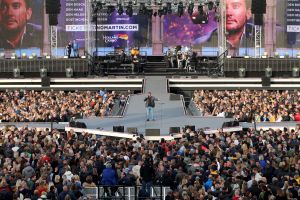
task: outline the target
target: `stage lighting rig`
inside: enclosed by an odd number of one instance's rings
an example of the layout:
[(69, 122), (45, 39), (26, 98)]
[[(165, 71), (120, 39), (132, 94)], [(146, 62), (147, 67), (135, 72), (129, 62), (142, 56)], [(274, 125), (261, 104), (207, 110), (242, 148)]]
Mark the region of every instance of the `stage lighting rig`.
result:
[(107, 13), (108, 15), (112, 15), (114, 13), (115, 9), (115, 7), (111, 5), (110, 5), (108, 6), (107, 7)]
[(202, 4), (198, 6), (198, 11), (199, 15), (203, 15), (204, 13), (204, 9)]
[(139, 9), (139, 14), (141, 14), (146, 15), (147, 13), (147, 9), (145, 5), (145, 3), (141, 3)]
[(172, 13), (172, 6), (170, 2), (169, 1), (166, 5), (167, 13), (170, 14)]
[(133, 15), (132, 1), (131, 0), (127, 6), (126, 10), (126, 14), (130, 17), (134, 16)]
[(207, 3), (208, 10), (212, 10), (214, 6), (214, 3), (211, 1)]
[(147, 9), (147, 14), (149, 18), (151, 18), (153, 14), (153, 10), (151, 9)]
[(182, 2), (179, 2), (178, 7), (177, 13), (180, 18), (184, 13), (184, 7)]
[(161, 0), (155, 0), (154, 3), (156, 5), (162, 5), (163, 1)]
[(189, 2), (188, 8), (188, 12), (190, 16), (193, 14), (194, 8), (194, 4), (192, 1), (190, 4)]
[(122, 5), (120, 4), (118, 4), (118, 14), (121, 15), (122, 15), (124, 11)]
[(168, 12), (167, 7), (163, 7), (162, 12), (163, 10), (163, 15), (167, 15)]
[(158, 16), (161, 17), (164, 15), (164, 11), (161, 9), (159, 9), (158, 12)]

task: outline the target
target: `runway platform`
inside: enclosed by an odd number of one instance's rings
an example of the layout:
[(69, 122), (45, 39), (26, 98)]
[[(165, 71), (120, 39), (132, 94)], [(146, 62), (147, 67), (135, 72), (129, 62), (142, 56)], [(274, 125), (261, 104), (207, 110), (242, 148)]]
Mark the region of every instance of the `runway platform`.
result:
[[(129, 100), (127, 107), (122, 117), (107, 118), (101, 119), (97, 118), (81, 119), (80, 121), (85, 122), (88, 128), (96, 129), (97, 128), (103, 129), (108, 131), (112, 131), (114, 126), (124, 126), (125, 133), (128, 128), (137, 128), (138, 133), (145, 133), (147, 129), (159, 129), (161, 135), (168, 135), (170, 127), (184, 127), (187, 125), (195, 126), (196, 129), (208, 127), (213, 130), (216, 129), (221, 128), (224, 122), (233, 120), (229, 118), (210, 117), (206, 117), (186, 115), (183, 96), (179, 98), (172, 99), (173, 94), (168, 91), (178, 93), (181, 91), (189, 91), (190, 95), (195, 89), (243, 89), (247, 88), (264, 89), (294, 89), (300, 86), (300, 78), (288, 79), (283, 79), (275, 78), (271, 79), (271, 86), (266, 88), (262, 86), (261, 79), (257, 78), (235, 79), (231, 78), (220, 78), (216, 79), (199, 77), (196, 79), (189, 77), (171, 78), (167, 78), (163, 76), (146, 76), (144, 80), (144, 93), (132, 95)], [(155, 121), (146, 122), (146, 111), (144, 101), (143, 101), (149, 91), (161, 101), (156, 102), (155, 113)], [(253, 124), (245, 123), (242, 127), (253, 127)], [(280, 124), (271, 124), (266, 125), (275, 127)], [(281, 122), (280, 126), (284, 126), (286, 124)], [(260, 125), (264, 128), (264, 122)], [(260, 124), (257, 125), (259, 128)]]
[[(204, 117), (191, 116), (185, 115), (183, 102), (181, 98), (174, 100), (170, 100), (170, 94), (167, 90), (167, 79), (162, 76), (153, 76), (149, 77), (145, 77), (144, 93), (140, 94), (132, 95), (127, 106), (124, 117), (107, 118), (101, 119), (97, 118), (81, 119), (79, 121), (86, 123), (88, 128), (100, 128), (106, 130), (112, 131), (114, 126), (124, 126), (126, 132), (126, 128), (134, 127), (138, 129), (138, 133), (145, 133), (147, 129), (159, 129), (161, 135), (169, 135), (169, 127), (178, 127), (182, 128), (186, 125), (193, 125), (197, 128), (210, 127), (215, 129), (221, 127), (225, 121), (230, 121), (230, 119), (219, 118), (213, 117)], [(156, 104), (154, 115), (155, 117), (155, 121), (146, 122), (146, 111), (144, 101), (143, 101), (149, 91), (151, 91), (153, 96), (154, 96), (160, 100)]]

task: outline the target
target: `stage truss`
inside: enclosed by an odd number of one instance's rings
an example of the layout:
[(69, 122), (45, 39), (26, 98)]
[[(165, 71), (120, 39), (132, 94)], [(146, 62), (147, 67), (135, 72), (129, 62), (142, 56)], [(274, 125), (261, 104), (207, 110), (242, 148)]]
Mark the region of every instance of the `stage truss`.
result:
[(96, 26), (91, 22), (92, 20), (92, 2), (95, 0), (85, 0), (85, 36), (85, 49), (88, 54), (93, 55), (93, 50), (95, 47), (95, 35), (94, 31), (92, 31), (94, 26)]
[(50, 26), (50, 42), (51, 48), (50, 53), (51, 51), (51, 56), (56, 57), (58, 56), (57, 47), (57, 26)]
[(259, 25), (255, 25), (255, 58), (259, 58), (261, 57), (262, 37), (262, 27)]

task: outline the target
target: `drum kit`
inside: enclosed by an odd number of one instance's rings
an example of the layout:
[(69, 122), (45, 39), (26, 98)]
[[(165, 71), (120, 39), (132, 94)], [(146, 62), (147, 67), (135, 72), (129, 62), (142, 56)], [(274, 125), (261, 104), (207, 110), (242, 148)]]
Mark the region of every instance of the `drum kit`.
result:
[(190, 60), (192, 57), (193, 53), (192, 48), (186, 47), (182, 48), (181, 46), (178, 46), (174, 48), (169, 48), (167, 52), (167, 57), (171, 68), (188, 69), (189, 64)]

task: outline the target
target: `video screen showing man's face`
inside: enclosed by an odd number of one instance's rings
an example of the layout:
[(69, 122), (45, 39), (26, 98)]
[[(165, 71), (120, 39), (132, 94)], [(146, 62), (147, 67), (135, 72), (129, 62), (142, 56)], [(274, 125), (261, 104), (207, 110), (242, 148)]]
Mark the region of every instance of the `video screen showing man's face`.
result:
[(248, 8), (246, 4), (246, 0), (226, 0), (226, 29), (229, 33), (232, 32), (237, 32), (244, 28), (246, 24), (248, 19), (251, 17), (251, 13), (250, 8)]
[(26, 0), (2, 0), (0, 4), (0, 15), (1, 25), (2, 31), (7, 31), (9, 32), (14, 31), (18, 32), (24, 30), (25, 27), (28, 20), (30, 20), (32, 15), (32, 10), (28, 2), (30, 1)]

